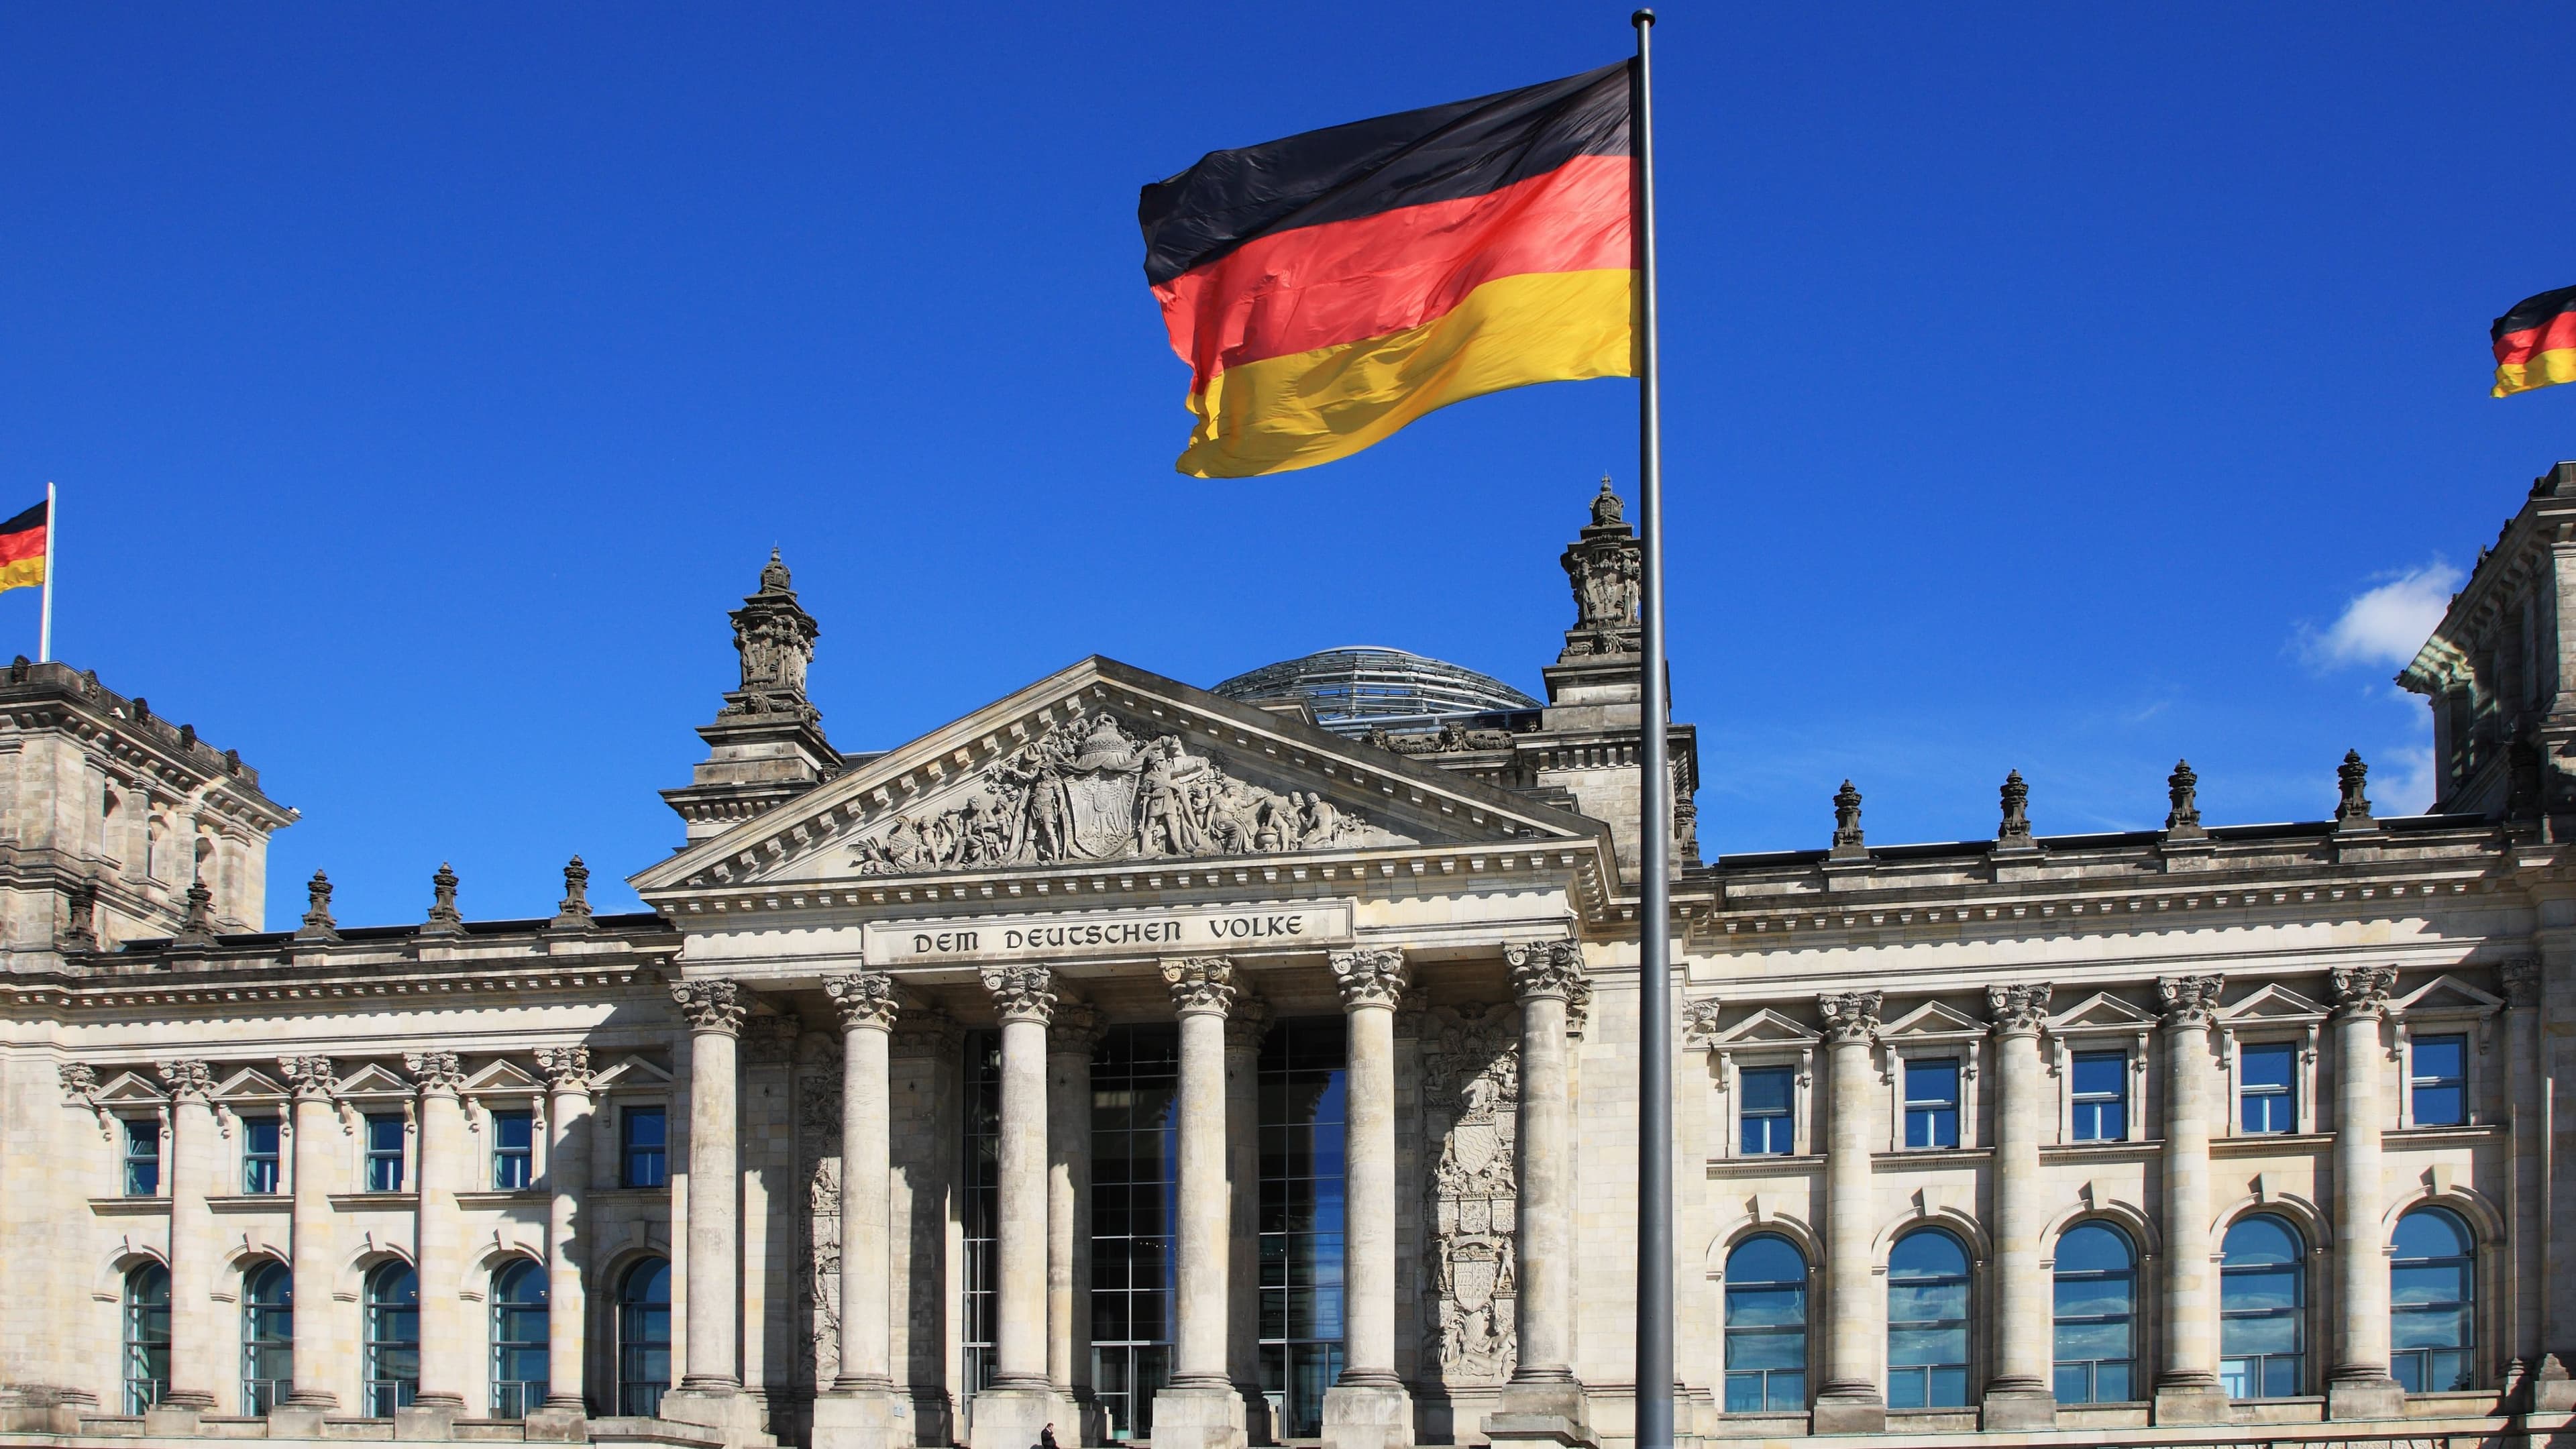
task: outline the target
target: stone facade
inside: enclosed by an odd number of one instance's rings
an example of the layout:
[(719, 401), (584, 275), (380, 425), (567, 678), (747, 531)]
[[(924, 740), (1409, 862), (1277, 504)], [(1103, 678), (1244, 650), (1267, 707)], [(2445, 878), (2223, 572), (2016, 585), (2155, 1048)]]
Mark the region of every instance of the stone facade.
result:
[[(733, 620), (743, 663), (691, 783), (668, 792), (688, 845), (630, 877), (649, 913), (596, 915), (577, 859), (552, 918), (470, 921), (443, 866), (418, 925), (342, 927), (318, 875), (298, 930), (260, 933), (266, 834), (291, 822), (246, 766), (63, 665), (14, 665), (0, 691), (0, 1245), (0, 1441), (73, 1444), (226, 1438), (625, 1441), (687, 1446), (1099, 1443), (1149, 1425), (1155, 1445), (1629, 1444), (1633, 1414), (1638, 664), (1633, 534), (1607, 488), (1563, 559), (1577, 606), (1539, 708), (1350, 739), (1290, 699), (1235, 700), (1091, 658), (890, 752), (839, 754), (804, 691), (819, 630), (775, 557)], [(2050, 836), (2044, 781), (2005, 780), (1993, 841), (1873, 848), (1853, 784), (1835, 794), (1829, 847), (1700, 862), (1690, 831), (1696, 735), (1671, 725), (1679, 778), (1675, 1118), (1679, 1434), (1694, 1440), (1973, 1435), (1977, 1443), (2483, 1443), (2570, 1432), (2576, 1301), (2576, 1111), (2557, 1091), (2576, 1032), (2576, 804), (2560, 763), (2576, 717), (2559, 515), (2576, 504), (2576, 465), (2544, 476), (2404, 680), (2434, 698), (2445, 789), (2433, 815), (2375, 816), (2363, 761), (2344, 759), (2333, 819), (2254, 828), (2204, 824), (2185, 764), (2162, 831)]]

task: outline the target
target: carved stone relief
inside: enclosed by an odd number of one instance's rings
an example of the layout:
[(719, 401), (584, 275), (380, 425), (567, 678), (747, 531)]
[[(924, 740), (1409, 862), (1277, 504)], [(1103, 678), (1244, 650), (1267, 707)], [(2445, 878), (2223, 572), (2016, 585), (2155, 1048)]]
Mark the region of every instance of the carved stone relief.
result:
[(799, 1107), (796, 1127), (797, 1157), (808, 1200), (799, 1218), (796, 1337), (799, 1381), (819, 1392), (828, 1389), (839, 1371), (840, 1168), (841, 1124), (840, 1057), (827, 1052), (799, 1067), (796, 1091)]
[(1438, 1145), (1437, 1163), (1430, 1175), (1426, 1218), (1429, 1303), (1423, 1318), (1425, 1357), (1438, 1365), (1440, 1379), (1452, 1387), (1493, 1385), (1507, 1378), (1516, 1361), (1516, 1155), (1518, 1089), (1517, 1020), (1509, 1007), (1474, 1003), (1434, 1008), (1422, 1026), (1423, 1080), (1429, 1142)]
[(1077, 861), (1196, 857), (1412, 844), (1413, 840), (1368, 823), (1314, 791), (1276, 792), (1232, 777), (1212, 759), (1190, 752), (1174, 733), (1141, 738), (1107, 713), (1078, 713), (976, 775), (959, 803), (934, 812), (896, 815), (850, 847), (857, 874), (880, 875)]

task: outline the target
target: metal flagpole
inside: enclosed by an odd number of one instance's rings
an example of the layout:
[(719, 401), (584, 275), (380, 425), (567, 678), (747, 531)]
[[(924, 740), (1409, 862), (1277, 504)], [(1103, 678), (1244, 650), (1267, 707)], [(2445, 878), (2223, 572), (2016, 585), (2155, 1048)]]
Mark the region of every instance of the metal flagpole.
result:
[(49, 480), (47, 485), (46, 534), (40, 615), (40, 636), (38, 662), (50, 661), (50, 645), (55, 579), (55, 525), (56, 491), (55, 484)]
[(1669, 897), (1673, 822), (1662, 578), (1662, 517), (1652, 145), (1651, 33), (1655, 12), (1642, 8), (1631, 17), (1637, 33), (1632, 122), (1635, 179), (1633, 223), (1638, 295), (1636, 356), (1640, 393), (1640, 511), (1643, 720), (1640, 758), (1642, 815), (1639, 990), (1638, 1257), (1636, 1302), (1635, 1441), (1636, 1449), (1670, 1449), (1674, 1443), (1673, 1408), (1672, 1084), (1669, 961)]

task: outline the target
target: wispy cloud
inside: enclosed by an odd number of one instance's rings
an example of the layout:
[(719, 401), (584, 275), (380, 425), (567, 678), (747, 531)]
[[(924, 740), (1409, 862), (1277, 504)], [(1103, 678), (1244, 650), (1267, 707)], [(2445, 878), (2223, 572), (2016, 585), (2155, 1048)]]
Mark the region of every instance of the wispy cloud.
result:
[(2407, 747), (2373, 769), (2369, 788), (2375, 814), (2394, 816), (2419, 814), (2431, 809), (2436, 793), (2433, 753), (2428, 744)]
[(2387, 578), (2349, 601), (2341, 614), (2325, 631), (2303, 630), (2301, 644), (2310, 661), (2322, 666), (2373, 665), (2396, 667), (2409, 663), (2440, 620), (2462, 576), (2460, 570), (2438, 559)]

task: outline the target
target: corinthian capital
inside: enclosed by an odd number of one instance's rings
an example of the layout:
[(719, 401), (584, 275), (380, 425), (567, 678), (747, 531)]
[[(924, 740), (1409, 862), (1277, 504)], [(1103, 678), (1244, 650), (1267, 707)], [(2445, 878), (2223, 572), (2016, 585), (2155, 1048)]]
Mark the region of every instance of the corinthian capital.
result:
[(1327, 960), (1336, 979), (1346, 1010), (1364, 1007), (1394, 1008), (1400, 1001), (1407, 984), (1407, 964), (1402, 950), (1380, 948), (1331, 952)]
[(746, 1014), (746, 1007), (735, 984), (729, 981), (680, 981), (671, 986), (673, 1001), (688, 1020), (693, 1032), (738, 1035)]
[(2512, 1007), (2530, 1007), (2539, 1005), (2541, 997), (2541, 965), (2535, 958), (2520, 958), (2502, 963), (2499, 968), (2499, 979), (2506, 1002)]
[(892, 978), (882, 973), (859, 972), (825, 979), (825, 989), (838, 1008), (844, 1032), (868, 1029), (890, 1032), (899, 1013)]
[(1824, 1027), (1824, 1034), (1830, 1043), (1869, 1042), (1875, 1038), (1880, 1028), (1883, 992), (1822, 993), (1817, 1000)]
[(1090, 1057), (1107, 1030), (1098, 1007), (1087, 1002), (1063, 999), (1055, 1005), (1049, 1029), (1049, 1052)]
[(586, 1047), (577, 1045), (565, 1047), (539, 1047), (534, 1052), (537, 1069), (554, 1091), (587, 1091), (591, 1074), (590, 1055)]
[(2159, 1012), (2167, 1026), (2195, 1029), (2205, 1027), (2213, 1020), (2224, 978), (2216, 974), (2160, 977), (2157, 984)]
[(1051, 972), (1046, 966), (987, 967), (981, 973), (982, 984), (993, 997), (1002, 1022), (1034, 1022), (1042, 1026), (1049, 1022), (1056, 999), (1050, 990)]
[(1165, 961), (1161, 971), (1180, 1014), (1226, 1014), (1236, 996), (1231, 959), (1224, 957), (1194, 957)]
[(1571, 941), (1543, 941), (1507, 946), (1505, 957), (1515, 995), (1521, 999), (1546, 998), (1571, 999), (1584, 978), (1580, 945)]
[(2366, 1015), (2378, 1016), (2385, 1013), (2396, 974), (2393, 968), (2370, 966), (2364, 967), (2335, 968), (2330, 971), (2331, 997), (2336, 1018)]
[(403, 1059), (406, 1067), (425, 1094), (454, 1095), (461, 1091), (464, 1081), (457, 1054), (451, 1051), (435, 1050), (406, 1053)]
[(1228, 1010), (1226, 1021), (1226, 1051), (1237, 1054), (1258, 1054), (1272, 1021), (1273, 1009), (1264, 997), (1249, 990), (1240, 990)]
[(1990, 985), (1986, 993), (1989, 1019), (2000, 1035), (2034, 1034), (2045, 1020), (2052, 989), (2048, 982), (2029, 985)]
[(203, 1060), (177, 1060), (157, 1063), (155, 1069), (173, 1101), (205, 1101), (211, 1096), (213, 1085), (210, 1065)]
[(328, 1099), (337, 1089), (336, 1075), (330, 1058), (323, 1056), (299, 1056), (280, 1059), (281, 1073), (286, 1079), (293, 1097), (298, 1100)]

